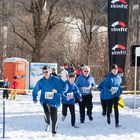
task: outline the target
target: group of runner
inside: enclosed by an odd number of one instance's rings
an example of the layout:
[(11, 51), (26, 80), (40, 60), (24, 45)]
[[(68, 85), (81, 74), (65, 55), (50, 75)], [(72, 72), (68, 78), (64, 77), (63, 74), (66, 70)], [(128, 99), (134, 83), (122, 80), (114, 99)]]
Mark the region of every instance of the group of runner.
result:
[[(93, 107), (92, 98), (92, 90), (96, 90), (96, 85), (93, 77), (90, 73), (90, 67), (85, 65), (84, 65), (76, 70), (75, 69), (73, 65), (71, 68), (66, 64), (65, 65), (60, 67), (61, 71), (58, 75), (54, 72), (53, 73), (51, 68), (47, 66), (42, 67), (43, 76), (36, 84), (33, 90), (33, 101), (35, 104), (38, 100), (37, 96), (39, 91), (41, 91), (40, 98), (40, 102), (42, 105), (44, 110), (46, 126), (46, 130), (48, 130), (50, 126), (51, 123), (52, 125), (52, 134), (54, 135), (56, 134), (57, 114), (57, 110), (61, 103), (62, 103), (62, 121), (64, 121), (67, 115), (67, 108), (69, 108), (71, 116), (71, 123), (72, 127), (77, 128), (79, 127), (75, 125), (75, 104), (78, 99), (80, 117), (80, 121), (81, 123), (85, 123), (85, 116), (86, 114), (91, 122), (93, 120), (92, 111)], [(103, 107), (103, 111), (102, 114), (107, 116), (107, 123), (111, 124), (110, 115), (112, 111), (112, 107), (114, 104), (115, 120), (115, 125), (116, 127), (120, 127), (119, 121), (118, 102), (121, 92), (122, 94), (121, 86), (120, 86), (122, 81), (121, 78), (118, 73), (118, 67), (115, 63), (111, 69), (111, 70), (104, 80), (103, 79), (97, 88), (101, 91), (101, 99)]]

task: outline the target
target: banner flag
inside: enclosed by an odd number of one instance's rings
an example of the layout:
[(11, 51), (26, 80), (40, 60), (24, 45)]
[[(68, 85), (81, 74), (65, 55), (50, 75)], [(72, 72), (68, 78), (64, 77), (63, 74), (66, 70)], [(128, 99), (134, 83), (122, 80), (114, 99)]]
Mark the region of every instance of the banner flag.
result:
[(119, 68), (119, 72), (122, 77), (124, 77), (125, 59), (126, 59), (127, 49), (127, 44), (128, 26), (128, 20), (129, 4), (129, 0), (108, 0), (108, 26), (109, 50), (109, 68), (110, 66), (110, 69), (113, 64), (117, 64)]

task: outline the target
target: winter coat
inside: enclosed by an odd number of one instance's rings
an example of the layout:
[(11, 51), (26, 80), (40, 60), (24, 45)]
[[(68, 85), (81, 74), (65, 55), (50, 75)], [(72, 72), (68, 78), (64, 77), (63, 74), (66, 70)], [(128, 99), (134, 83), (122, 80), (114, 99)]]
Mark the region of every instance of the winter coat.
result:
[(69, 104), (74, 105), (75, 103), (75, 96), (79, 101), (82, 96), (80, 93), (80, 92), (76, 84), (74, 83), (73, 85), (71, 84), (70, 83), (67, 79), (66, 83), (68, 86), (68, 90), (63, 94), (62, 99), (62, 103), (65, 104)]
[(75, 82), (79, 89), (83, 97), (84, 96), (91, 94), (91, 88), (96, 86), (95, 81), (94, 83), (94, 78), (90, 75), (87, 77), (83, 76), (85, 75), (81, 75), (77, 77), (79, 78), (76, 79), (76, 82)]
[(17, 89), (18, 87), (18, 81), (16, 80), (14, 80), (12, 84), (13, 89)]
[(2, 85), (3, 88), (8, 88), (10, 83), (5, 81), (4, 81)]
[[(121, 86), (122, 80), (121, 76), (119, 74), (115, 75), (111, 72), (110, 72), (106, 78), (104, 82), (104, 86), (103, 86), (105, 97), (104, 95), (105, 99), (111, 99), (116, 97), (120, 97), (120, 96), (122, 92)], [(117, 91), (114, 93), (112, 93), (111, 90), (113, 88)]]
[[(47, 79), (44, 77), (39, 80), (33, 89), (32, 95), (33, 97), (33, 101), (37, 101), (37, 96), (39, 91), (41, 91), (40, 98), (40, 103), (43, 105), (45, 103), (53, 107), (58, 108), (60, 105), (62, 94), (64, 94), (66, 92), (68, 87), (67, 86), (65, 82), (58, 78), (59, 77), (53, 76), (52, 75), (48, 78), (50, 79)], [(52, 91), (53, 89), (57, 90), (57, 93), (54, 93), (53, 95)]]

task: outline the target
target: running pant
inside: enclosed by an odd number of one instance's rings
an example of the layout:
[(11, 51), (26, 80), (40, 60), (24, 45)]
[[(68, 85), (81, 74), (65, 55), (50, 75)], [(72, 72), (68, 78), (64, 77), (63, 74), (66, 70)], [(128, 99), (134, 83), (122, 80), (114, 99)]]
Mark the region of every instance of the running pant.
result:
[(83, 122), (84, 122), (85, 118), (85, 108), (87, 108), (87, 115), (90, 116), (92, 115), (92, 110), (93, 106), (92, 101), (92, 94), (88, 94), (90, 95), (82, 96), (83, 101), (82, 99), (82, 102), (79, 102), (80, 116), (80, 121)]
[(67, 108), (69, 108), (71, 116), (71, 125), (74, 126), (75, 126), (75, 106), (73, 105), (67, 104), (63, 104), (62, 107), (62, 115), (66, 117), (67, 115)]
[(46, 120), (49, 125), (50, 123), (50, 119), (51, 117), (52, 125), (52, 133), (55, 133), (56, 131), (57, 115), (57, 108), (49, 106), (49, 105), (44, 103), (43, 106), (44, 112), (46, 116), (46, 119), (48, 120)]

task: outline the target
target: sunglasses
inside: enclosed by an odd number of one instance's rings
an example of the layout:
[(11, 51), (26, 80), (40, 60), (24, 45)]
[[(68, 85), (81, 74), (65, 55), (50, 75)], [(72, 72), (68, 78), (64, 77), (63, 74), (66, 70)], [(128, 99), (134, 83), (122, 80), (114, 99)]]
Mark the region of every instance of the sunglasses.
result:
[(83, 71), (86, 72), (90, 72), (88, 71)]
[(41, 71), (44, 73), (48, 73), (48, 71)]

